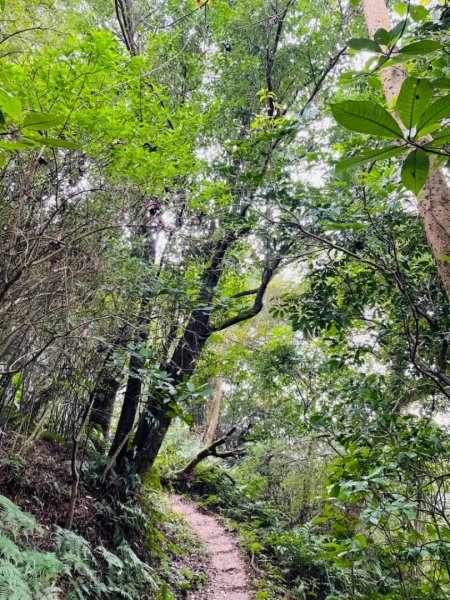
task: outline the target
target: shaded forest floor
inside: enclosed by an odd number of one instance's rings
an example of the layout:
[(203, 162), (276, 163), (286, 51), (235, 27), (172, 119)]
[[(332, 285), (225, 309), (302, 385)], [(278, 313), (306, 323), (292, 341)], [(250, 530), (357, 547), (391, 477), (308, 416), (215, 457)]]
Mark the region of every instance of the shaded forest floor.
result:
[[(202, 543), (180, 515), (173, 512), (168, 497), (161, 489), (148, 489), (137, 495), (133, 493), (126, 502), (121, 502), (117, 497), (114, 485), (97, 485), (93, 476), (94, 466), (87, 456), (81, 458), (83, 474), (76, 503), (73, 531), (88, 541), (96, 560), (100, 579), (107, 578), (106, 565), (97, 551), (98, 547), (104, 547), (114, 552), (121, 543), (126, 542), (141, 560), (150, 566), (167, 592), (160, 598), (207, 598), (212, 600), (213, 596), (203, 592), (205, 581), (209, 580), (209, 563)], [(52, 537), (59, 527), (63, 527), (69, 506), (71, 482), (70, 467), (71, 449), (54, 441), (40, 440), (35, 441), (32, 450), (19, 457), (19, 451), (26, 439), (18, 434), (4, 431), (0, 441), (0, 493), (16, 504), (21, 510), (31, 514), (43, 528), (26, 536), (26, 545), (44, 552), (54, 552)], [(65, 595), (72, 589), (69, 581), (64, 579), (57, 582)], [(231, 596), (225, 595), (216, 598), (227, 598)]]
[(216, 517), (201, 511), (194, 503), (175, 494), (172, 501), (174, 510), (185, 517), (188, 524), (205, 545), (207, 553), (206, 560), (207, 567), (206, 572), (206, 588), (200, 592), (188, 596), (193, 600), (201, 599), (216, 600), (250, 600), (253, 596), (251, 592), (250, 576), (234, 538), (226, 533), (223, 526)]
[[(58, 526), (64, 526), (70, 499), (71, 476), (70, 471), (70, 450), (53, 441), (35, 440), (32, 449), (20, 456), (19, 451), (25, 439), (20, 435), (4, 432), (0, 442), (0, 490), (21, 509), (31, 513), (43, 525), (48, 529)], [(107, 526), (99, 516), (96, 503), (103, 498), (92, 489), (88, 489), (81, 483), (75, 509), (76, 530), (92, 544), (100, 544), (107, 543), (109, 536)]]

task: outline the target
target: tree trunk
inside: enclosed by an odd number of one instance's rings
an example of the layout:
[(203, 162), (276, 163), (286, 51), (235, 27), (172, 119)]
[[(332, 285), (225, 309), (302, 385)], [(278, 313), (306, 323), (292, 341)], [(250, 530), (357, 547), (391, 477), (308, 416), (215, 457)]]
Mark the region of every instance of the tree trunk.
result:
[(299, 523), (304, 524), (309, 520), (309, 515), (311, 508), (311, 491), (313, 480), (313, 473), (311, 473), (311, 458), (313, 454), (314, 439), (310, 439), (307, 443), (307, 447), (305, 457), (305, 466), (306, 466), (301, 493), (301, 501), (298, 519)]
[(100, 372), (99, 378), (92, 393), (93, 405), (90, 421), (94, 424), (99, 426), (105, 439), (108, 439), (114, 404), (117, 392), (120, 386), (120, 382), (121, 372), (118, 371), (104, 365)]
[[(450, 263), (447, 259), (450, 254), (450, 192), (442, 171), (433, 170), (434, 159), (430, 158), (431, 165), (428, 178), (423, 190), (423, 196), (419, 203), (419, 213), (423, 221), (426, 237), (435, 259), (440, 277), (448, 297), (450, 300)], [(383, 28), (388, 31), (392, 28), (386, 6), (385, 0), (362, 0), (368, 32), (371, 38), (378, 29)], [(397, 98), (402, 84), (407, 76), (405, 69), (400, 64), (381, 70), (381, 79), (386, 99), (389, 105)]]
[(216, 377), (215, 391), (208, 401), (208, 405), (207, 424), (202, 439), (204, 445), (208, 446), (213, 442), (219, 419), (222, 394), (224, 378), (222, 374), (218, 374)]
[[(115, 455), (119, 447), (122, 446), (120, 452), (116, 455), (118, 463), (120, 463), (125, 454), (126, 448), (122, 443), (132, 430), (140, 400), (142, 388), (142, 384), (140, 372), (145, 367), (145, 359), (133, 352), (130, 358), (129, 368), (130, 374), (128, 378), (122, 408), (113, 443), (110, 449), (109, 456)], [(141, 332), (137, 339), (143, 344), (147, 339), (147, 332)]]
[[(152, 466), (158, 454), (171, 422), (172, 418), (168, 416), (169, 403), (165, 402), (166, 398), (156, 394), (150, 398), (145, 410), (141, 416), (128, 458), (133, 464), (133, 471), (144, 476)], [(194, 310), (183, 335), (179, 341), (169, 364), (162, 365), (160, 370), (167, 372), (171, 378), (171, 383), (176, 387), (179, 382), (191, 376), (195, 368), (196, 363), (207, 340), (212, 333), (209, 327), (209, 314), (198, 310)]]
[(163, 442), (172, 420), (172, 418), (167, 415), (167, 411), (161, 408), (159, 399), (155, 398), (147, 406), (139, 422), (138, 428), (134, 440), (132, 449), (129, 454), (133, 467), (133, 471), (142, 476), (146, 474), (153, 465)]
[[(141, 416), (128, 456), (133, 465), (133, 471), (142, 476), (152, 467), (157, 456), (172, 419), (168, 415), (169, 403), (165, 402), (166, 398), (155, 395), (150, 398), (145, 410)], [(182, 335), (177, 344), (171, 358), (166, 364), (161, 366), (161, 370), (167, 372), (171, 378), (172, 385), (176, 387), (183, 379), (187, 379), (191, 376), (195, 369), (197, 361), (207, 341), (213, 332), (210, 326), (210, 310), (194, 309), (191, 314)], [(201, 305), (209, 305), (212, 301), (215, 289), (220, 278), (224, 258), (229, 247), (240, 235), (236, 232), (229, 232), (215, 246), (210, 265), (203, 273), (198, 300)]]
[[(118, 464), (122, 462), (126, 452), (126, 446), (123, 442), (130, 434), (133, 427), (142, 391), (142, 371), (145, 366), (145, 358), (137, 352), (148, 343), (150, 318), (152, 308), (150, 304), (153, 296), (153, 288), (150, 277), (145, 283), (146, 287), (142, 297), (136, 329), (133, 341), (135, 347), (131, 353), (129, 365), (129, 374), (121, 412), (113, 443), (110, 449), (109, 456), (117, 456)], [(155, 265), (156, 251), (156, 239), (154, 235), (150, 235), (146, 241), (143, 254), (144, 261), (150, 267)], [(159, 215), (159, 205), (150, 216), (153, 217)], [(147, 233), (147, 227), (143, 226), (141, 233)]]
[[(212, 334), (254, 317), (263, 309), (263, 298), (269, 284), (284, 255), (290, 246), (286, 245), (280, 255), (272, 261), (267, 261), (262, 274), (261, 283), (256, 293), (253, 306), (237, 315), (226, 320), (213, 328), (210, 323), (211, 313), (209, 308), (212, 304), (216, 287), (220, 278), (226, 253), (233, 243), (249, 230), (246, 225), (237, 231), (229, 231), (216, 245), (213, 251), (210, 266), (203, 272), (198, 301), (200, 306), (207, 306), (206, 310), (200, 308), (193, 310), (171, 358), (160, 369), (168, 373), (173, 386), (177, 387), (180, 382), (189, 380), (195, 369), (198, 360), (207, 341)], [(157, 456), (172, 419), (169, 415), (171, 398), (157, 396), (151, 397), (140, 419), (136, 433), (127, 456), (134, 472), (142, 476), (151, 468)]]
[(121, 327), (118, 336), (107, 353), (91, 394), (92, 406), (92, 411), (90, 417), (90, 422), (97, 425), (101, 428), (105, 439), (109, 436), (111, 421), (116, 397), (123, 375), (123, 365), (111, 364), (114, 356), (114, 351), (121, 348), (124, 348), (129, 340), (129, 328), (127, 324)]

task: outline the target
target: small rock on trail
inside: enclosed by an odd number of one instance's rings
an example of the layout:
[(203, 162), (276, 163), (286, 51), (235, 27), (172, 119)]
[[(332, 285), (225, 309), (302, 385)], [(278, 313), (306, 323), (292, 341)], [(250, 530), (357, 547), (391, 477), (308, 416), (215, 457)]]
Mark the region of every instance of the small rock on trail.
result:
[[(224, 528), (215, 517), (201, 512), (195, 504), (174, 494), (172, 501), (174, 510), (185, 517), (190, 527), (205, 544), (209, 559), (208, 580), (206, 584), (206, 595), (201, 596), (210, 600), (252, 600), (251, 587), (245, 564), (241, 556), (235, 540), (230, 536), (226, 534)], [(193, 600), (199, 596), (189, 596)]]

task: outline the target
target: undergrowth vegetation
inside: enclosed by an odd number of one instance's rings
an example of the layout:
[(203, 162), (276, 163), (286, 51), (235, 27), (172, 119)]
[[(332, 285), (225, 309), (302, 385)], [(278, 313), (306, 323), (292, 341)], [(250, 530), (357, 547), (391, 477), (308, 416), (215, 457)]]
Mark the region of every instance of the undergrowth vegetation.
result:
[(209, 594), (208, 565), (199, 542), (173, 513), (167, 495), (174, 488), (193, 495), (237, 532), (256, 582), (258, 600), (445, 600), (450, 597), (450, 51), (450, 0), (14, 0), (0, 0), (0, 491), (0, 599), (178, 599)]
[[(396, 600), (406, 594), (410, 599), (431, 600), (441, 598), (446, 576), (445, 565), (449, 558), (448, 531), (437, 515), (431, 514), (428, 522), (418, 515), (418, 504), (406, 479), (407, 469), (402, 465), (402, 476), (399, 481), (393, 457), (389, 469), (376, 467), (373, 455), (366, 472), (353, 458), (357, 449), (353, 445), (351, 455), (347, 454), (342, 440), (342, 457), (322, 460), (322, 477), (308, 489), (314, 498), (304, 497), (301, 482), (304, 475), (301, 459), (288, 467), (297, 471), (296, 484), (297, 502), (290, 496), (283, 502), (278, 502), (286, 484), (284, 476), (279, 479), (280, 489), (276, 490), (266, 461), (261, 454), (261, 444), (253, 441), (245, 457), (228, 463), (211, 458), (198, 466), (193, 478), (189, 483), (174, 481), (177, 488), (194, 496), (204, 507), (225, 517), (228, 526), (239, 535), (241, 545), (255, 573), (258, 599), (287, 598), (329, 600), (346, 599)], [(403, 433), (403, 456), (397, 456), (395, 460), (404, 461), (422, 455), (421, 468), (425, 467), (426, 456), (435, 458), (447, 452), (447, 438), (439, 428), (417, 418), (405, 417), (404, 422), (414, 434), (411, 443), (415, 448), (408, 451), (407, 430)], [(190, 435), (174, 430), (167, 443), (167, 455), (163, 452), (159, 465), (160, 471), (167, 474), (177, 464), (183, 464), (196, 449), (196, 436), (192, 436), (192, 443), (186, 442)], [(430, 574), (426, 584), (418, 577), (419, 572), (427, 573), (427, 563), (432, 557), (440, 567)], [(298, 509), (303, 500), (307, 502), (307, 518), (300, 520), (305, 511)], [(427, 504), (426, 489), (422, 487), (421, 502)], [(384, 452), (388, 452), (387, 438), (383, 435)], [(419, 435), (421, 430), (425, 445), (420, 448)], [(184, 445), (179, 442), (182, 435), (185, 441)], [(402, 533), (405, 529), (409, 532), (407, 537)], [(273, 468), (280, 469), (278, 462)]]
[[(202, 569), (203, 548), (197, 539), (176, 515), (170, 511), (170, 503), (163, 493), (153, 491), (148, 494), (144, 511), (139, 505), (122, 507), (122, 515), (110, 520), (115, 527), (110, 542), (114, 548), (114, 552), (102, 545), (94, 546), (87, 539), (72, 531), (57, 527), (50, 532), (30, 514), (23, 511), (6, 497), (0, 495), (0, 600), (56, 600), (62, 598), (69, 600), (109, 599), (114, 600), (169, 600), (176, 597), (182, 597), (186, 591), (202, 587), (205, 579)], [(124, 528), (146, 533), (139, 541), (147, 546), (142, 553), (145, 557), (145, 563), (132, 549), (126, 541)]]
[(112, 553), (101, 545), (93, 549), (87, 540), (74, 532), (59, 528), (45, 538), (52, 551), (39, 550), (35, 544), (44, 538), (44, 530), (32, 516), (22, 511), (12, 502), (0, 495), (1, 534), (0, 539), (0, 551), (2, 559), (0, 567), (0, 599), (5, 600), (39, 600), (60, 598), (62, 590), (66, 590), (64, 597), (70, 600), (83, 600), (91, 598), (123, 598), (129, 600), (136, 598), (155, 598), (159, 587), (157, 577), (153, 569), (143, 562), (125, 542), (117, 547), (117, 553)]
[[(40, 444), (40, 458), (27, 457), (21, 458), (13, 454), (1, 459), (2, 480), (20, 506), (4, 496), (0, 496), (0, 599), (5, 600), (37, 600), (67, 598), (68, 600), (109, 599), (143, 600), (147, 599), (168, 600), (181, 597), (189, 590), (202, 587), (205, 579), (202, 560), (204, 548), (179, 517), (172, 512), (170, 501), (156, 480), (149, 481), (141, 493), (128, 494), (123, 500), (117, 497), (117, 485), (122, 490), (133, 486), (133, 479), (115, 476), (105, 486), (101, 476), (106, 460), (93, 455), (83, 468), (83, 494), (87, 500), (78, 504), (79, 532), (71, 531), (55, 524), (63, 523), (69, 497), (64, 491), (63, 482), (58, 478), (61, 474), (52, 461), (56, 448), (53, 441)], [(50, 498), (54, 498), (53, 512), (46, 513), (43, 509)], [(47, 465), (46, 477), (41, 476), (41, 460)], [(59, 461), (67, 452), (59, 446)]]

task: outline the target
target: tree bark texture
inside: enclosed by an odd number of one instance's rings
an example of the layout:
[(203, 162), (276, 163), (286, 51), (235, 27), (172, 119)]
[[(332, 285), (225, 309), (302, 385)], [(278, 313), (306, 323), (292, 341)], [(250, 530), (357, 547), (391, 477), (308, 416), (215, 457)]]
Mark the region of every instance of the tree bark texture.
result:
[(213, 394), (209, 399), (207, 413), (207, 421), (202, 441), (207, 447), (213, 442), (219, 419), (223, 387), (224, 379), (223, 374), (219, 374), (216, 376), (215, 389)]

